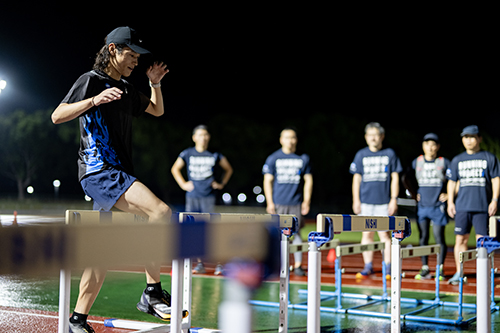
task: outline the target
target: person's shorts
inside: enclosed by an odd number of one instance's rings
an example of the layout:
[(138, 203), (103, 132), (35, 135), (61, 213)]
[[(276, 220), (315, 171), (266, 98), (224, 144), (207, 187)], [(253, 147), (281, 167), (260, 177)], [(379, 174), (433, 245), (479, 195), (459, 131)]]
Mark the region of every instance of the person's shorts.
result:
[(487, 212), (477, 212), (457, 211), (455, 217), (455, 235), (465, 235), (470, 233), (472, 226), (474, 227), (476, 235), (489, 236), (489, 216)]
[(114, 169), (107, 169), (96, 173), (85, 176), (81, 181), (82, 187), (86, 195), (92, 198), (94, 202), (93, 209), (96, 210), (100, 210), (109, 211), (132, 184), (136, 179), (135, 177), (131, 176), (124, 172)]
[(418, 223), (423, 222), (428, 219), (432, 221), (433, 224), (441, 226), (446, 226), (448, 219), (445, 210), (445, 205), (441, 205), (436, 207), (418, 207)]
[(214, 210), (216, 200), (215, 196), (201, 197), (192, 197), (186, 196), (186, 202), (185, 211), (187, 212), (208, 213), (212, 213)]
[(304, 225), (304, 219), (301, 212), (301, 204), (295, 205), (283, 205), (277, 204), (276, 203), (275, 208), (277, 214), (289, 214), (296, 215), (299, 221), (299, 229), (301, 229)]
[(388, 212), (389, 204), (380, 204), (382, 205), (374, 204), (369, 204), (361, 203), (361, 213), (358, 215), (365, 216), (388, 216)]

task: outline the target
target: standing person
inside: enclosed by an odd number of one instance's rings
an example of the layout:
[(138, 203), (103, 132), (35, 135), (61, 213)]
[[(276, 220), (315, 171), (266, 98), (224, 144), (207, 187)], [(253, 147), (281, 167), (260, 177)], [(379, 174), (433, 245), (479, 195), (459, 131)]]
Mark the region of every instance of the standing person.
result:
[[(170, 208), (158, 198), (142, 183), (135, 177), (132, 162), (132, 116), (137, 117), (146, 112), (157, 117), (163, 115), (164, 111), (161, 82), (168, 70), (164, 63), (154, 63), (146, 72), (151, 88), (151, 98), (138, 91), (123, 78), (129, 77), (137, 65), (140, 55), (150, 53), (143, 48), (135, 30), (128, 27), (118, 27), (106, 36), (105, 44), (97, 54), (93, 69), (80, 77), (50, 117), (55, 124), (63, 123), (78, 118), (81, 134), (78, 163), (79, 177), (84, 192), (94, 200), (94, 209), (107, 211), (114, 207), (124, 211), (148, 217), (150, 223), (167, 223), (171, 214)], [(80, 291), (74, 311), (70, 319), (70, 332), (77, 333), (94, 332), (86, 319), (105, 279), (106, 271), (99, 268), (87, 268), (83, 273), (80, 284)], [(170, 295), (161, 288), (160, 263), (150, 263), (145, 269), (147, 286), (143, 293), (137, 306), (139, 310), (164, 320), (170, 320)]]
[[(219, 153), (213, 153), (207, 150), (210, 139), (210, 135), (205, 125), (199, 125), (193, 129), (192, 139), (196, 146), (184, 150), (180, 154), (171, 169), (172, 175), (178, 184), (186, 193), (186, 212), (194, 212), (209, 213), (213, 212), (215, 204), (215, 190), (222, 190), (228, 182), (233, 172), (232, 168), (226, 157)], [(220, 183), (214, 179), (214, 166), (219, 165), (223, 171), (222, 179)], [(199, 258), (198, 263), (192, 272), (202, 274), (206, 272), (205, 267)], [(214, 275), (219, 275), (223, 273), (222, 264), (217, 264)], [(181, 172), (184, 167), (186, 167), (188, 180), (186, 181)]]
[(476, 234), (476, 240), (481, 237), (489, 235), (488, 218), (497, 212), (498, 200), (500, 193), (500, 172), (498, 159), (493, 154), (479, 149), (482, 138), (477, 126), (472, 125), (464, 128), (461, 134), (463, 144), (466, 151), (456, 156), (452, 161), (450, 167), (447, 171), (448, 183), (448, 213), (451, 218), (455, 218), (455, 233), (456, 237), (454, 251), (456, 267), (456, 272), (448, 282), (450, 284), (458, 284), (460, 280), (460, 268), (459, 253), (468, 250), (467, 244), (472, 226), (474, 227)]
[[(402, 167), (399, 159), (391, 148), (383, 148), (383, 141), (385, 137), (385, 130), (378, 122), (371, 122), (365, 126), (365, 138), (367, 146), (357, 152), (353, 161), (350, 167), (350, 173), (353, 174), (352, 188), (353, 202), (353, 210), (355, 214), (369, 216), (390, 216), (396, 214), (397, 210), (397, 199), (399, 191), (399, 173), (402, 172)], [(358, 278), (366, 278), (374, 273), (373, 266), (373, 251), (363, 251), (364, 269), (355, 276)], [(378, 232), (380, 240), (385, 243), (384, 258), (386, 266), (386, 272), (390, 272), (391, 258), (391, 250), (390, 252), (391, 238), (389, 232)], [(365, 244), (374, 242), (374, 232), (363, 232), (361, 243)]]
[[(304, 215), (308, 214), (310, 210), (313, 182), (309, 156), (305, 154), (299, 155), (296, 154), (297, 142), (297, 136), (296, 131), (292, 128), (286, 128), (281, 132), (280, 139), (280, 143), (282, 148), (274, 152), (267, 158), (263, 167), (264, 180), (263, 184), (267, 205), (266, 211), (270, 214), (291, 214), (296, 215), (299, 220), (299, 231), (294, 236), (293, 244), (298, 244), (303, 243), (299, 233), (304, 224)], [(302, 267), (302, 253), (298, 252), (294, 254), (295, 265), (294, 263), (294, 273), (299, 276), (304, 276), (305, 273)]]
[[(447, 248), (445, 240), (445, 228), (448, 221), (445, 205), (448, 197), (446, 192), (447, 188), (446, 170), (449, 168), (449, 160), (443, 157), (438, 157), (438, 152), (440, 148), (439, 137), (433, 133), (429, 133), (424, 136), (422, 146), (424, 154), (416, 158), (412, 163), (412, 165), (418, 185), (418, 189), (416, 198), (418, 203), (417, 210), (417, 219), (420, 237), (419, 246), (429, 245), (429, 236), (430, 224), (432, 223), (433, 232), (436, 243), (440, 245), (439, 266), (440, 264), (440, 279), (443, 280), (443, 267), (446, 256)], [(428, 256), (421, 256), (422, 266), (419, 272), (414, 279), (427, 279), (431, 277), (428, 262)]]

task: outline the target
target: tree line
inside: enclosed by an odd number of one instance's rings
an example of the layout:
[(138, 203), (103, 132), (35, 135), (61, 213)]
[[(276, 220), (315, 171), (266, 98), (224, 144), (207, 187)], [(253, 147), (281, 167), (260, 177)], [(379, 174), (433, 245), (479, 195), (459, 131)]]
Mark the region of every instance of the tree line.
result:
[[(292, 126), (297, 129), (299, 142), (297, 152), (310, 154), (313, 169), (314, 183), (312, 206), (315, 211), (350, 212), (351, 198), (351, 176), (348, 170), (356, 151), (365, 146), (364, 129), (366, 123), (373, 120), (353, 115), (330, 112), (317, 112), (308, 115), (298, 114), (267, 121), (243, 114), (219, 114), (206, 118), (205, 123), (208, 127), (212, 137), (209, 150), (218, 151), (228, 158), (234, 169), (234, 174), (224, 191), (229, 192), (233, 197), (242, 192), (250, 196), (253, 186), (262, 185), (261, 169), (267, 156), (279, 148), (279, 135), (282, 128)], [(61, 180), (60, 199), (84, 198), (77, 177), (77, 154), (79, 142), (78, 120), (55, 126), (50, 119), (51, 109), (30, 112), (20, 110), (0, 115), (0, 196), (15, 193), (18, 200), (26, 199), (26, 186), (33, 185), (37, 194), (49, 198), (53, 192), (52, 182), (56, 179)], [(167, 115), (156, 119), (147, 115), (137, 118), (133, 125), (133, 151), (136, 176), (166, 202), (175, 205), (183, 205), (184, 193), (176, 184), (170, 172), (170, 168), (182, 150), (193, 145), (191, 140), (192, 128), (198, 124), (195, 119), (188, 121)], [(424, 127), (417, 129), (399, 124), (381, 122), (386, 129), (385, 147), (390, 147), (395, 150), (405, 168), (410, 167), (412, 160), (421, 154), (421, 139), (428, 129)], [(461, 127), (441, 128), (438, 134), (441, 139), (441, 155), (451, 159), (463, 150), (459, 135)], [(483, 148), (500, 157), (500, 140), (483, 132)], [(405, 196), (403, 188), (400, 195)]]

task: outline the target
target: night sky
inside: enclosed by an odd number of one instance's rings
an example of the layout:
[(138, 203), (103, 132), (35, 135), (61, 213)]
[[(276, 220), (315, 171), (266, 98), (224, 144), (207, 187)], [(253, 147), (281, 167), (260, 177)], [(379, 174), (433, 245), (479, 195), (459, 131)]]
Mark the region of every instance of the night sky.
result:
[(1, 97), (0, 112), (21, 108), (28, 110), (56, 107), (78, 76), (91, 68), (95, 54), (102, 45), (104, 37), (117, 26), (128, 25), (136, 29), (153, 53), (153, 57), (142, 57), (141, 66), (130, 76), (130, 81), (147, 90), (144, 67), (153, 60), (165, 61), (171, 70), (163, 82), (165, 95), (176, 113), (168, 116), (178, 119), (198, 117), (205, 118), (218, 113), (244, 113), (259, 119), (282, 118), (288, 113), (331, 112), (361, 114), (394, 127), (402, 118), (415, 117), (417, 124), (432, 129), (450, 125), (462, 127), (472, 122), (489, 128), (498, 118), (496, 100), (498, 71), (495, 26), (486, 20), (428, 14), (424, 17), (385, 15), (374, 16), (369, 10), (331, 11), (319, 7), (267, 6), (258, 7), (243, 4), (228, 6), (163, 5), (145, 8), (136, 3), (132, 8), (104, 9), (93, 7), (67, 10), (34, 5), (10, 9), (2, 8), (0, 24), (0, 76), (9, 83)]
[[(162, 83), (166, 112), (161, 121), (180, 123), (193, 127), (219, 114), (239, 114), (262, 123), (281, 121), (289, 116), (339, 113), (363, 121), (378, 121), (389, 130), (402, 129), (421, 135), (431, 131), (438, 133), (444, 129), (453, 129), (458, 137), (463, 127), (474, 123), (495, 138), (500, 118), (498, 111), (498, 25), (478, 16), (435, 11), (413, 12), (365, 8), (326, 8), (309, 5), (259, 5), (255, 3), (223, 5), (186, 3), (178, 4), (167, 3), (146, 8), (140, 3), (116, 2), (112, 8), (71, 3), (68, 9), (47, 5), (11, 6), (0, 10), (0, 78), (8, 82), (6, 90), (0, 95), (0, 114), (19, 109), (31, 111), (56, 107), (79, 76), (90, 69), (106, 35), (117, 26), (129, 25), (138, 31), (153, 56), (144, 56), (129, 80), (143, 91), (149, 92), (145, 70), (152, 61), (164, 61), (170, 69)], [(353, 147), (353, 154), (360, 147)]]

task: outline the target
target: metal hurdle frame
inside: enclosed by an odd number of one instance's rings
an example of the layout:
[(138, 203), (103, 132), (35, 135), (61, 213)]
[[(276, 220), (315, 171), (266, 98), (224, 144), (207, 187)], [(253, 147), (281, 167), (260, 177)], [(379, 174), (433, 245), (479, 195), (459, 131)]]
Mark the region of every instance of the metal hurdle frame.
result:
[(309, 243), (309, 262), (307, 320), (307, 333), (319, 333), (320, 329), (320, 314), (321, 308), (320, 304), (321, 300), (320, 293), (321, 285), (320, 281), (321, 269), (321, 256), (319, 249), (324, 243), (333, 239), (333, 234), (345, 231), (393, 231), (392, 246), (392, 263), (391, 278), (392, 282), (391, 299), (391, 333), (400, 332), (401, 326), (401, 306), (400, 302), (401, 294), (401, 276), (400, 241), (405, 238), (411, 235), (411, 224), (407, 217), (374, 217), (351, 215), (329, 214), (319, 214), (317, 217), (317, 232), (311, 232), (308, 237)]
[[(281, 231), (281, 253), (283, 252), (284, 244), (288, 245), (288, 237), (292, 235), (298, 231), (298, 220), (295, 215), (283, 214), (259, 214), (207, 213), (179, 213), (179, 223), (188, 222), (206, 222), (213, 223), (238, 220), (242, 222), (276, 223), (279, 227)], [(174, 264), (172, 271), (172, 281), (177, 280), (176, 284), (185, 291), (182, 296), (175, 292), (180, 289), (174, 289), (174, 284), (172, 287), (172, 312), (176, 313), (177, 304), (183, 303), (183, 307), (190, 310), (191, 302), (191, 281), (192, 277), (191, 266), (191, 259), (184, 259), (184, 265), (183, 269), (179, 264), (174, 269)], [(286, 333), (288, 320), (287, 311), (282, 309), (288, 304), (288, 286), (289, 276), (285, 276), (283, 272), (288, 272), (288, 256), (287, 256), (286, 264), (280, 263), (280, 326), (282, 322)], [(172, 330), (177, 325), (173, 317), (172, 319)], [(180, 282), (183, 275), (184, 277), (184, 287)]]
[[(385, 242), (373, 242), (375, 243), (363, 244), (354, 244), (350, 245), (336, 246), (335, 274), (335, 291), (331, 292), (329, 291), (321, 291), (321, 296), (327, 297), (328, 299), (337, 297), (337, 306), (335, 312), (347, 312), (347, 310), (370, 305), (381, 300), (387, 300), (387, 282), (385, 278), (382, 279), (382, 285), (383, 293), (382, 297), (375, 295), (368, 295), (349, 293), (342, 293), (342, 278), (343, 270), (341, 267), (341, 258), (344, 256), (359, 254), (366, 251), (374, 251), (385, 250)], [(341, 306), (342, 297), (357, 299), (377, 300), (373, 302), (345, 309)], [(382, 274), (384, 278), (386, 275), (386, 268), (385, 263), (382, 258)], [(307, 294), (309, 290), (305, 289), (299, 290), (299, 294)], [(335, 239), (325, 244), (325, 245), (333, 242)], [(323, 245), (321, 250), (324, 250)]]
[[(288, 309), (296, 309), (307, 310), (307, 302), (303, 302), (296, 304), (292, 304), (289, 299), (290, 270), (289, 267), (289, 255), (298, 252), (309, 252), (309, 243), (294, 244), (290, 244), (288, 240), (289, 236), (282, 234), (280, 257), (280, 263), (279, 302), (255, 300), (250, 300), (249, 304), (258, 306), (279, 307), (279, 328), (278, 332), (283, 333), (288, 332)], [(339, 240), (335, 239), (325, 243), (322, 250), (333, 249), (338, 246)]]
[[(191, 229), (186, 225), (179, 229), (175, 224), (163, 225), (152, 225), (146, 223), (147, 219), (140, 216), (122, 212), (105, 212), (80, 210), (78, 211), (66, 211), (66, 222), (71, 226), (82, 225), (77, 229), (56, 228), (56, 235), (62, 234), (63, 245), (57, 245), (58, 238), (51, 235), (49, 246), (69, 247), (70, 256), (77, 256), (77, 263), (91, 266), (95, 259), (101, 264), (107, 263), (106, 257), (93, 259), (82, 257), (83, 253), (79, 250), (75, 252), (75, 245), (67, 242), (78, 232), (83, 232), (87, 235), (103, 230), (99, 238), (108, 237), (114, 229), (110, 229), (108, 225), (117, 222), (121, 223), (129, 240), (131, 236), (130, 230), (134, 231), (133, 235), (142, 228), (147, 227), (157, 231), (162, 230), (155, 240), (163, 239), (165, 233), (177, 232), (178, 237), (185, 237), (191, 231), (200, 234), (206, 231), (213, 237), (229, 227), (231, 232), (237, 228), (245, 233), (251, 230), (260, 232), (250, 235), (251, 240), (245, 241), (240, 237), (235, 240), (247, 246), (254, 243), (257, 247), (249, 251), (240, 249), (235, 253), (227, 254), (229, 242), (221, 236), (216, 237), (214, 244), (206, 244), (207, 250), (214, 258), (227, 260), (235, 255), (245, 258), (263, 258), (262, 247), (269, 251), (273, 242), (261, 243), (265, 239), (261, 232), (278, 225), (283, 229), (288, 228), (292, 229), (297, 222), (291, 215), (284, 216), (260, 214), (227, 214), (223, 217), (219, 216), (218, 221), (228, 222), (216, 228), (206, 228), (201, 224), (196, 224), (195, 228)], [(190, 329), (190, 320), (181, 323), (182, 311), (180, 304), (182, 293), (178, 292), (182, 284), (182, 267), (176, 267), (176, 273), (172, 277), (172, 319), (170, 325), (157, 324), (155, 328), (149, 328), (136, 332), (179, 332)], [(68, 332), (71, 272), (68, 267), (78, 264), (68, 265), (65, 258), (56, 256), (47, 258), (50, 264), (60, 265), (60, 283), (59, 324), (58, 331), (64, 333)], [(189, 257), (190, 250), (172, 235), (164, 239), (172, 245), (165, 247), (165, 253), (161, 250), (155, 258), (166, 258), (174, 261), (181, 262), (176, 257)], [(248, 312), (242, 311), (241, 305), (246, 306), (246, 302), (237, 299), (232, 303), (240, 306), (234, 313), (247, 321), (251, 320)], [(230, 288), (234, 293), (245, 294), (245, 286), (235, 279)], [(268, 228), (256, 228), (248, 224), (248, 222), (265, 222), (269, 224)], [(22, 228), (26, 233), (29, 239), (40, 232)], [(23, 253), (23, 255), (33, 256), (33, 250), (29, 248), (29, 253)], [(184, 293), (190, 294), (190, 282)], [(186, 270), (190, 276), (191, 270), (190, 263)], [(190, 308), (190, 296), (187, 300)], [(188, 218), (193, 219), (191, 212)], [(142, 226), (136, 222), (144, 222)], [(9, 237), (2, 233), (1, 237)], [(175, 251), (176, 245), (181, 247)], [(225, 332), (233, 332), (233, 330), (225, 330)], [(47, 229), (47, 236), (51, 233)], [(269, 240), (271, 235), (268, 230)], [(247, 222), (240, 225), (240, 222)], [(222, 246), (216, 243), (223, 243)]]

